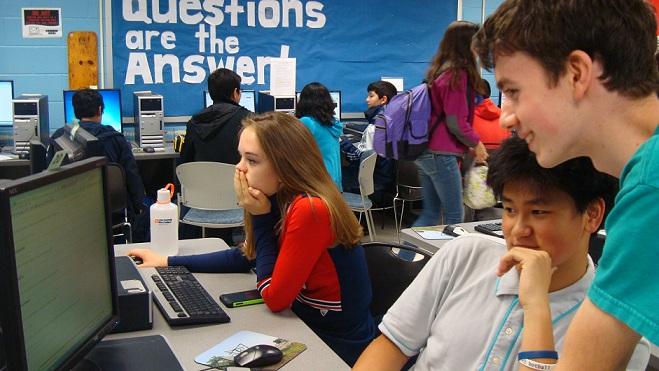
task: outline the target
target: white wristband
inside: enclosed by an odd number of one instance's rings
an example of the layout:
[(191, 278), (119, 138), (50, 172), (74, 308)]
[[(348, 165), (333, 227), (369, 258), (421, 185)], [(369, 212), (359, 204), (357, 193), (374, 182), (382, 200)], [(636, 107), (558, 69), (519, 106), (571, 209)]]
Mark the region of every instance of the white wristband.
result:
[(535, 361), (531, 359), (522, 359), (518, 361), (520, 364), (532, 369), (537, 370), (551, 370), (554, 368), (555, 364), (550, 364), (542, 363)]

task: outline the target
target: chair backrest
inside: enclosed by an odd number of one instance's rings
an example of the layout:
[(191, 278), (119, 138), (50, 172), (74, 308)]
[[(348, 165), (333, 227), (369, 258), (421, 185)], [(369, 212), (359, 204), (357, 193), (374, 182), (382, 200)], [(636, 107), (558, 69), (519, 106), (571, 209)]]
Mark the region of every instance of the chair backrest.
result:
[(234, 209), (238, 208), (233, 182), (235, 170), (235, 165), (216, 162), (189, 162), (177, 166), (176, 171), (177, 176), (181, 185), (180, 203), (185, 206), (197, 209), (208, 210), (221, 210)]
[(108, 163), (106, 166), (107, 171), (106, 186), (108, 194), (110, 210), (112, 214), (123, 210), (127, 207), (128, 199), (125, 171), (121, 165), (116, 163)]
[(418, 168), (414, 161), (398, 161), (397, 166), (396, 191), (396, 198), (413, 201), (423, 199), (422, 188), (420, 182)]
[[(372, 287), (373, 299), (370, 308), (373, 316), (378, 317), (384, 315), (391, 306), (395, 302), (414, 279), (432, 256), (431, 252), (412, 246), (399, 244), (391, 242), (365, 242), (363, 244)], [(415, 261), (407, 261), (400, 258), (392, 251), (392, 248), (412, 251), (423, 256), (423, 259)]]
[(418, 168), (415, 162), (411, 161), (399, 160), (397, 163), (397, 185), (401, 186), (412, 187), (421, 187), (420, 181), (418, 173)]
[(360, 187), (360, 192), (363, 197), (368, 196), (374, 193), (374, 176), (373, 178), (377, 158), (377, 154), (373, 151), (369, 151), (362, 154), (361, 161), (359, 166), (358, 179)]

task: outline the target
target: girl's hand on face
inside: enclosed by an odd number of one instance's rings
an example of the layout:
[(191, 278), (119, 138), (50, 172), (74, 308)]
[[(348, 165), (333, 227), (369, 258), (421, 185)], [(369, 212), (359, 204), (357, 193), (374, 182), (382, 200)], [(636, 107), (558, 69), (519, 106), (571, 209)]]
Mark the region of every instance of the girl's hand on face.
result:
[(243, 207), (246, 211), (253, 215), (261, 215), (268, 214), (271, 210), (271, 204), (269, 199), (264, 193), (257, 189), (249, 186), (244, 172), (236, 168), (234, 179), (234, 186), (239, 206)]

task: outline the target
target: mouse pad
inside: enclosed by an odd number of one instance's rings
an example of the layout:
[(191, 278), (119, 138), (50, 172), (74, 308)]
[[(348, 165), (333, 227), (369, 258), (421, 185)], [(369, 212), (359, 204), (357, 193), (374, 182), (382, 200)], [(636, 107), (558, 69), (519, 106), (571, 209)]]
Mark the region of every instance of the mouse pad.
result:
[(277, 370), (301, 353), (306, 349), (306, 345), (298, 342), (293, 342), (288, 340), (249, 331), (240, 331), (199, 355), (195, 358), (195, 362), (209, 367), (220, 368), (224, 368), (228, 366), (235, 366), (233, 360), (234, 356), (246, 349), (256, 345), (262, 344), (273, 345), (282, 351), (283, 357), (279, 363), (272, 365), (266, 367), (270, 370)]

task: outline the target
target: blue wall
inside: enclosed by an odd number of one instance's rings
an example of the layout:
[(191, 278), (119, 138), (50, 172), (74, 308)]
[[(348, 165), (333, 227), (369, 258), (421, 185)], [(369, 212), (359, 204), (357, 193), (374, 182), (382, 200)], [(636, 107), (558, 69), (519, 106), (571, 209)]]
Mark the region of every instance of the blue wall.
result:
[[(105, 8), (105, 0), (0, 0), (0, 56), (0, 79), (14, 79), (15, 96), (22, 93), (41, 93), (49, 95), (49, 107), (51, 131), (63, 125), (62, 91), (68, 87), (68, 75), (66, 41), (66, 35), (72, 31), (95, 31), (100, 37), (99, 22), (99, 3)], [(21, 7), (53, 7), (62, 8), (63, 38), (23, 39), (21, 33), (21, 22), (20, 11)], [(481, 23), (483, 0), (463, 0), (463, 19)], [(486, 0), (485, 7), (486, 14), (491, 13), (503, 0)], [(484, 70), (484, 77), (491, 82), (494, 98), (498, 94), (492, 74)], [(0, 144), (7, 144), (9, 133), (5, 130), (0, 133)], [(378, 20), (369, 20), (370, 23)], [(109, 88), (109, 82), (105, 83)]]
[[(61, 91), (68, 88), (67, 42), (66, 35), (73, 31), (93, 31), (99, 34), (99, 4), (99, 0), (0, 0), (0, 56), (0, 79), (14, 80), (14, 96), (24, 93), (39, 93), (48, 95), (51, 132), (63, 125), (64, 117)], [(23, 38), (21, 28), (21, 7), (49, 7), (62, 9), (63, 38)]]

